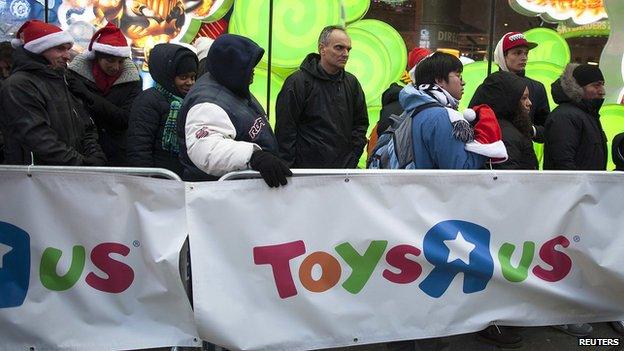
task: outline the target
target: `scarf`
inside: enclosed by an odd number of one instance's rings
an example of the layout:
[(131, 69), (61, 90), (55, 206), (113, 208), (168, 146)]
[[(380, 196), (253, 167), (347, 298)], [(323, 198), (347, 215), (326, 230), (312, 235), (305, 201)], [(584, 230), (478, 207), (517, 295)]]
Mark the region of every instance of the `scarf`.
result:
[[(453, 136), (457, 139), (465, 143), (472, 141), (474, 138), (474, 131), (465, 116), (458, 112), (459, 101), (453, 97), (443, 88), (436, 84), (422, 84), (416, 87), (420, 92), (429, 96), (445, 107), (447, 108), (448, 115), (453, 128)], [(474, 116), (469, 119), (474, 120)]]
[(111, 88), (120, 76), (123, 71), (121, 71), (115, 76), (110, 76), (105, 73), (100, 67), (94, 59), (92, 66), (92, 72), (96, 85), (98, 89), (103, 95), (107, 95)]
[(161, 144), (162, 149), (177, 155), (179, 152), (179, 144), (177, 136), (177, 117), (183, 100), (182, 98), (171, 93), (159, 84), (155, 83), (155, 89), (166, 97), (170, 105), (170, 108), (167, 119), (164, 126)]

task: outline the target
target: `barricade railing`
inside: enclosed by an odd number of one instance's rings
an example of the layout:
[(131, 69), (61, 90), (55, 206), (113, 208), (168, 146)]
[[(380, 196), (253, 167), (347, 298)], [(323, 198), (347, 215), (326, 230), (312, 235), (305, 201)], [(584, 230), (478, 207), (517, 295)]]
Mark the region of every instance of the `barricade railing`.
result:
[[(529, 173), (536, 174), (574, 174), (578, 175), (585, 174), (616, 174), (619, 172), (603, 171), (582, 171), (560, 170), (555, 171), (520, 170), (507, 170), (491, 169), (469, 170), (458, 170), (420, 169), (416, 170), (396, 169), (389, 170), (369, 169), (291, 169), (293, 177), (316, 176), (334, 176), (371, 175), (397, 175), (406, 176), (422, 174), (439, 174), (437, 175), (471, 172), (471, 174), (486, 174), (492, 176), (493, 180), (497, 180), (497, 176), (501, 174), (525, 174)], [(262, 177), (259, 172), (251, 170), (230, 172), (220, 177), (218, 181), (224, 181), (244, 179), (258, 179)]]
[(46, 172), (61, 173), (65, 172), (80, 173), (96, 173), (119, 174), (152, 177), (159, 177), (167, 179), (181, 181), (181, 178), (175, 173), (169, 170), (161, 168), (110, 167), (95, 167), (73, 166), (47, 166), (25, 165), (0, 165), (0, 171), (24, 172), (29, 176), (36, 172)]

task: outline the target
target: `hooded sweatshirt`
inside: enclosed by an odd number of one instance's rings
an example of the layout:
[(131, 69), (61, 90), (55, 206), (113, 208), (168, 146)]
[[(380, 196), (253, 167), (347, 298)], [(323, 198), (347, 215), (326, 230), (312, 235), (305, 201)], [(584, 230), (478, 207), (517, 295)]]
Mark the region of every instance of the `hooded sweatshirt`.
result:
[(229, 34), (224, 34), (217, 38), (210, 48), (206, 64), (207, 73), (201, 76), (185, 98), (178, 121), (178, 135), (180, 142), (180, 159), (184, 168), (183, 179), (195, 181), (204, 180), (213, 180), (225, 173), (248, 169), (248, 163), (253, 152), (260, 149), (277, 154), (277, 144), (263, 108), (249, 90), (254, 68), (260, 60), (264, 52), (256, 43), (245, 37)]
[[(169, 169), (179, 175), (182, 175), (182, 168), (177, 155), (174, 151), (168, 150), (163, 146), (163, 136), (171, 108), (170, 102), (165, 94), (152, 87), (139, 94), (135, 100), (131, 110), (128, 134), (128, 161), (130, 165), (138, 167), (156, 167)], [(176, 75), (176, 63), (185, 57), (190, 57), (198, 61), (195, 55), (190, 49), (174, 44), (158, 44), (151, 51), (149, 57), (149, 68), (153, 79), (169, 93), (175, 95), (179, 94), (175, 86), (174, 80)], [(173, 128), (174, 137), (177, 137), (175, 124)]]
[(588, 100), (583, 99), (583, 89), (576, 81), (572, 73), (579, 64), (568, 64), (561, 77), (552, 84), (552, 93), (554, 101), (559, 104), (548, 117), (545, 127), (544, 169), (557, 170), (606, 170), (607, 156), (607, 140), (600, 121), (599, 111), (604, 99)]
[(538, 162), (534, 151), (532, 142), (530, 138), (522, 133), (518, 127), (514, 125), (513, 119), (518, 112), (520, 100), (528, 84), (526, 79), (505, 71), (498, 71), (487, 77), (484, 81), (477, 89), (468, 106), (472, 107), (483, 104), (490, 106), (495, 113), (502, 131), (502, 139), (507, 151), (509, 159), (503, 163), (497, 164), (493, 167), (504, 169), (519, 169), (534, 170), (538, 168)]
[(366, 134), (369, 122), (364, 93), (356, 77), (343, 69), (331, 77), (320, 66), (320, 55), (312, 52), (304, 60), (297, 71), (287, 78), (278, 96), (276, 106), (276, 134), (280, 150), (280, 155), (291, 167), (300, 168), (355, 168), (366, 144)]

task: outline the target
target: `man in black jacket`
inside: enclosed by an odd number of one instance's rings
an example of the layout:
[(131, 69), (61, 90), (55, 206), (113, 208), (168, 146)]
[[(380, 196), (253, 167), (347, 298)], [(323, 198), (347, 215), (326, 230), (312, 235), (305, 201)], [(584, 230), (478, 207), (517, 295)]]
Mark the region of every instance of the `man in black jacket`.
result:
[(68, 80), (70, 89), (73, 94), (81, 98), (87, 110), (94, 119), (98, 129), (99, 141), (108, 160), (108, 166), (127, 166), (126, 152), (128, 121), (131, 107), (135, 98), (142, 90), (141, 81), (138, 69), (130, 58), (131, 50), (127, 43), (126, 39), (118, 28), (113, 23), (109, 23), (93, 35), (88, 51), (75, 57), (69, 65), (69, 71)]
[(79, 166), (103, 166), (106, 158), (97, 142), (97, 134), (94, 123), (80, 103), (69, 91), (66, 83), (65, 74), (73, 39), (70, 35), (53, 25), (33, 20), (25, 23), (18, 32), (16, 42), (24, 46), (15, 49), (13, 74), (3, 82), (0, 98), (3, 111), (0, 122), (6, 141), (6, 164), (58, 165)]
[(606, 170), (607, 156), (607, 148), (606, 137), (599, 119), (599, 111), (605, 98), (604, 77), (598, 66), (585, 64), (569, 64), (560, 78), (552, 84), (552, 96), (559, 105), (548, 117), (545, 126), (545, 148), (544, 169), (557, 170)]
[(356, 168), (366, 142), (366, 133), (369, 124), (364, 93), (356, 77), (344, 70), (351, 48), (351, 41), (343, 27), (329, 26), (321, 32), (318, 45), (319, 54), (311, 53), (305, 58), (298, 71), (288, 77), (278, 96), (276, 104), (276, 135), (279, 145), (280, 155), (292, 168)]

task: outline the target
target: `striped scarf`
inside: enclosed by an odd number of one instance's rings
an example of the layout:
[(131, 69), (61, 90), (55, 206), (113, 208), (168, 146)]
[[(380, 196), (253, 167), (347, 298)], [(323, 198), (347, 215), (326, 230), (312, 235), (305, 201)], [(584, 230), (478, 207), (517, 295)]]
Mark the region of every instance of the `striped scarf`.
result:
[(177, 118), (183, 99), (171, 93), (157, 83), (156, 83), (154, 88), (166, 97), (170, 105), (170, 108), (167, 119), (164, 126), (161, 144), (163, 150), (169, 151), (174, 154), (179, 154), (179, 144), (177, 136)]

